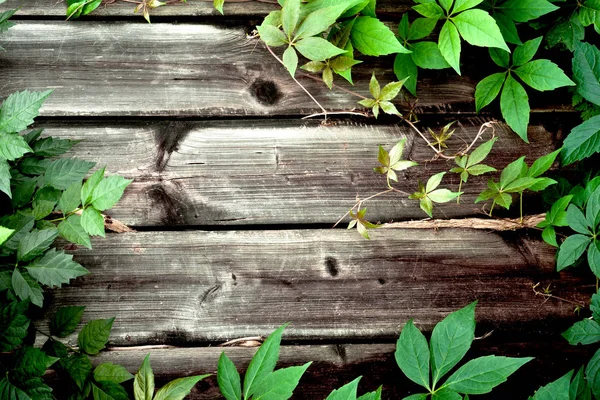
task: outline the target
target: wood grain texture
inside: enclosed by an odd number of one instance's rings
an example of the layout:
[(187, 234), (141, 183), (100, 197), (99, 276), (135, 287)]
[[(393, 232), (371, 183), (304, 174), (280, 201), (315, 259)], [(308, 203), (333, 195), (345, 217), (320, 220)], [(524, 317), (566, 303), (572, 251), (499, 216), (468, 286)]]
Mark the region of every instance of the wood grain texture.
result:
[[(297, 388), (294, 399), (324, 399), (330, 391), (360, 376), (359, 393), (375, 390), (383, 384), (383, 399), (400, 399), (419, 390), (415, 384), (403, 377), (394, 360), (395, 344), (352, 344), (340, 343), (324, 345), (285, 345), (281, 347), (278, 369), (313, 361)], [(488, 339), (473, 342), (473, 348), (467, 353), (467, 359), (493, 354), (501, 354), (514, 357), (532, 356), (536, 359), (527, 364), (491, 393), (484, 395), (486, 399), (524, 398), (538, 388), (566, 373), (570, 369), (577, 368), (594, 353), (592, 347), (572, 347), (558, 337), (542, 337), (533, 333), (527, 337), (526, 343), (512, 340), (498, 341), (494, 334)], [(145, 346), (146, 347), (114, 348), (92, 359), (94, 365), (104, 362), (111, 362), (123, 365), (132, 373), (136, 372), (146, 354), (150, 353), (151, 364), (157, 380), (157, 388), (178, 377), (210, 373), (215, 374), (220, 354), (223, 350), (235, 364), (242, 377), (256, 349), (241, 348), (197, 347), (186, 348)], [(203, 400), (220, 398), (216, 377), (213, 375), (198, 384), (189, 396), (188, 400)], [(60, 391), (60, 384), (55, 388)]]
[[(66, 12), (65, 2), (60, 0), (8, 0), (1, 6), (8, 9), (21, 7), (17, 16), (65, 17)], [(166, 7), (161, 7), (153, 10), (151, 16), (155, 18), (166, 17), (187, 17), (210, 16), (221, 16), (212, 6), (212, 0), (188, 0), (186, 4), (176, 3)], [(225, 2), (224, 11), (226, 17), (263, 17), (271, 11), (277, 9), (276, 0), (233, 0)], [(91, 15), (100, 17), (115, 16), (134, 16), (133, 10), (135, 7), (124, 2), (117, 1), (111, 4), (101, 6)], [(413, 2), (405, 0), (378, 0), (377, 9), (380, 14), (396, 14), (408, 10)]]
[[(68, 154), (107, 165), (107, 173), (118, 173), (134, 181), (119, 204), (108, 214), (124, 223), (138, 226), (296, 224), (333, 224), (353, 206), (357, 195), (363, 198), (384, 190), (386, 186), (385, 177), (372, 172), (377, 165), (377, 152), (380, 144), (389, 149), (402, 138), (408, 138), (404, 156), (421, 164), (400, 174), (398, 188), (411, 193), (416, 190), (418, 179), (425, 181), (431, 174), (450, 169), (453, 163), (440, 160), (430, 163), (433, 153), (409, 128), (395, 125), (368, 125), (340, 122), (332, 126), (322, 126), (317, 122), (305, 122), (297, 120), (234, 121), (208, 122), (135, 122), (45, 123), (47, 135), (83, 140)], [(487, 163), (501, 168), (523, 154), (529, 162), (554, 149), (553, 136), (540, 125), (530, 127), (531, 144), (527, 145), (504, 125), (499, 124), (495, 130), (499, 138)], [(415, 201), (399, 194), (389, 194), (365, 203), (370, 219), (384, 221), (426, 217)], [(480, 215), (481, 205), (473, 203), (478, 193), (484, 189), (490, 176), (471, 177), (464, 189), (466, 193), (461, 204), (453, 202), (437, 206), (434, 215), (438, 218)], [(449, 145), (449, 151), (457, 151), (474, 138), (485, 119), (462, 119)], [(450, 173), (444, 178), (444, 184), (457, 191), (458, 175)], [(421, 128), (439, 129), (439, 124), (422, 124)]]
[(116, 316), (112, 339), (115, 345), (170, 344), (176, 345), (226, 341), (234, 338), (263, 335), (287, 321), (292, 323), (286, 332), (286, 340), (369, 340), (395, 338), (402, 324), (413, 317), (420, 328), (428, 330), (448, 313), (479, 299), (477, 318), (483, 330), (510, 328), (513, 332), (561, 332), (577, 319), (571, 304), (538, 298), (532, 290), (534, 284), (549, 285), (555, 295), (582, 302), (588, 299), (593, 290), (593, 279), (554, 272), (554, 250), (534, 237), (503, 235), (479, 231), (443, 229), (438, 231), (389, 229), (374, 232), (372, 241), (366, 241), (354, 231), (327, 230), (141, 232), (108, 236), (106, 240), (94, 240), (94, 250), (75, 250), (75, 259), (90, 270), (92, 274), (50, 294), (50, 307), (38, 326), (44, 327), (56, 308), (65, 305), (86, 305), (86, 320)]

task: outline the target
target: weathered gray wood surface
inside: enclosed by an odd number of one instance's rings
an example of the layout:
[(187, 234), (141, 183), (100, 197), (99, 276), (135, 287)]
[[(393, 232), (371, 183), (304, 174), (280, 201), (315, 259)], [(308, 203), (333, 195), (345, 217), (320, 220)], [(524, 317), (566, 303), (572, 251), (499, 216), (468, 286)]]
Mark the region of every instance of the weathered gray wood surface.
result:
[[(8, 0), (1, 7), (6, 8), (20, 8), (18, 16), (65, 17), (66, 9), (64, 0)], [(161, 7), (153, 10), (151, 16), (155, 17), (172, 16), (177, 17), (220, 16), (214, 9), (212, 5), (212, 0), (189, 0), (186, 4), (176, 3), (166, 7)], [(224, 12), (226, 17), (250, 16), (263, 17), (269, 12), (278, 8), (275, 0), (234, 0), (225, 2)], [(136, 6), (125, 2), (118, 1), (98, 8), (92, 15), (101, 17), (118, 16), (134, 16), (133, 10)], [(389, 13), (397, 13), (406, 11), (413, 3), (406, 0), (378, 0), (377, 11), (384, 16)]]
[[(313, 361), (294, 394), (296, 399), (324, 399), (330, 391), (360, 376), (359, 393), (374, 390), (383, 384), (383, 399), (399, 399), (411, 393), (416, 393), (419, 388), (403, 376), (396, 365), (393, 354), (395, 350), (394, 344), (350, 344), (339, 343), (324, 345), (282, 346), (277, 369)], [(492, 394), (485, 395), (485, 399), (521, 399), (548, 382), (561, 376), (563, 371), (581, 366), (580, 360), (588, 359), (594, 349), (569, 346), (566, 342), (553, 340), (534, 334), (530, 336), (531, 341), (525, 343), (511, 340), (498, 340), (496, 331), (491, 337), (483, 340), (476, 340), (468, 354), (468, 358), (500, 353), (508, 356), (521, 357), (530, 356), (536, 358), (516, 373), (505, 383), (496, 388)], [(146, 354), (151, 353), (151, 364), (155, 373), (158, 387), (173, 379), (186, 376), (210, 373), (215, 374), (219, 356), (223, 350), (232, 359), (243, 378), (243, 373), (256, 349), (249, 348), (195, 347), (184, 348), (157, 346), (113, 348), (93, 359), (94, 364), (111, 362), (123, 365), (132, 373), (136, 372)], [(215, 375), (198, 384), (189, 397), (190, 400), (200, 400), (220, 398)]]
[[(118, 22), (34, 22), (19, 23), (2, 36), (1, 42), (6, 51), (0, 54), (3, 82), (0, 88), (0, 98), (21, 89), (42, 90), (54, 88), (54, 93), (45, 103), (41, 113), (45, 116), (151, 116), (196, 117), (303, 116), (321, 111), (289, 76), (283, 67), (272, 57), (258, 40), (246, 37), (251, 26), (235, 26), (225, 27), (207, 24), (138, 24)], [(422, 80), (418, 105), (424, 111), (474, 111), (474, 90), (476, 82), (471, 78), (443, 75)], [(319, 81), (304, 77), (300, 80), (327, 110), (349, 110), (357, 108), (359, 98), (339, 90), (328, 91)], [(382, 84), (396, 80), (390, 65), (370, 65), (366, 63), (354, 72), (356, 88), (337, 80), (340, 84), (368, 97), (368, 81), (374, 67)]]
[[(418, 179), (424, 181), (434, 173), (451, 168), (452, 163), (443, 161), (428, 163), (434, 154), (409, 127), (394, 125), (368, 125), (339, 122), (331, 126), (297, 120), (249, 121), (172, 122), (130, 122), (44, 123), (47, 135), (84, 140), (74, 147), (70, 155), (99, 162), (99, 166), (106, 165), (108, 173), (118, 173), (134, 180), (121, 202), (109, 214), (125, 223), (140, 226), (189, 225), (226, 225), (334, 223), (354, 205), (357, 193), (362, 199), (386, 189), (385, 178), (372, 170), (378, 165), (377, 154), (380, 143), (388, 149), (400, 139), (406, 137), (405, 157), (421, 164), (400, 174), (398, 188), (410, 193), (416, 190)], [(499, 138), (487, 163), (501, 167), (524, 154), (529, 162), (555, 149), (552, 135), (540, 125), (530, 127), (531, 144), (527, 145), (503, 124), (498, 124), (495, 130)], [(385, 222), (401, 219), (426, 217), (415, 201), (399, 194), (390, 194), (366, 202), (369, 218)], [(435, 214), (439, 218), (480, 215), (481, 204), (473, 203), (478, 193), (485, 189), (489, 176), (472, 177), (464, 188), (466, 193), (461, 204), (453, 202), (437, 206)], [(449, 143), (449, 151), (457, 151), (473, 140), (485, 118), (461, 119), (455, 134)], [(444, 180), (444, 185), (454, 190), (458, 189), (458, 175), (449, 173)], [(423, 131), (429, 126), (437, 130), (437, 125), (418, 124)], [(491, 130), (482, 140), (491, 138)]]
[(593, 289), (584, 279), (554, 272), (554, 249), (533, 238), (467, 230), (413, 230), (387, 229), (373, 233), (374, 241), (366, 241), (353, 231), (326, 230), (140, 232), (110, 236), (105, 240), (96, 240), (92, 251), (82, 249), (75, 251), (76, 259), (90, 270), (91, 274), (53, 293), (49, 315), (60, 305), (85, 305), (87, 319), (117, 317), (113, 330), (113, 342), (118, 345), (163, 344), (190, 344), (266, 334), (279, 325), (291, 321), (286, 338), (296, 340), (362, 340), (394, 338), (403, 324), (414, 317), (419, 326), (428, 330), (446, 314), (479, 299), (478, 318), (482, 329), (510, 328), (515, 331), (559, 332), (575, 319), (572, 304), (544, 300), (532, 291), (533, 284), (551, 285), (554, 295), (583, 302)]

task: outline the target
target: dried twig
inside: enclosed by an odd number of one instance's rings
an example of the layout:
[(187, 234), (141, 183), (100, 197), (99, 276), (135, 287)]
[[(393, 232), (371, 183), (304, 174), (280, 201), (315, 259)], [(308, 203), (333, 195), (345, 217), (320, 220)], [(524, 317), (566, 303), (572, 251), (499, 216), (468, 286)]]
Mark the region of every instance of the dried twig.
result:
[(545, 219), (545, 214), (537, 214), (524, 217), (522, 223), (519, 218), (511, 219), (491, 219), (475, 218), (453, 219), (431, 219), (412, 221), (407, 221), (383, 224), (381, 228), (437, 229), (438, 228), (460, 228), (477, 229), (499, 231), (505, 231), (528, 228), (535, 228), (539, 223)]

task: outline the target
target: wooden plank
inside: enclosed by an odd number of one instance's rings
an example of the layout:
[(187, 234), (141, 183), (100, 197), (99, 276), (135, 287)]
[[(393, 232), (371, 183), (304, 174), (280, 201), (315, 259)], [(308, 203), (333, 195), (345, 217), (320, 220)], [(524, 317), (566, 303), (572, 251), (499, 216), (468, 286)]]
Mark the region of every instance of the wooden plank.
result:
[[(417, 386), (403, 376), (396, 365), (394, 358), (395, 344), (336, 344), (293, 346), (287, 344), (281, 347), (278, 369), (313, 361), (294, 393), (297, 399), (324, 399), (330, 391), (360, 376), (359, 394), (375, 389), (383, 384), (383, 399), (400, 399), (419, 390)], [(527, 342), (517, 342), (513, 339), (505, 340), (494, 337), (474, 342), (472, 348), (467, 355), (467, 359), (493, 354), (517, 357), (531, 356), (536, 358), (510, 377), (508, 381), (497, 387), (492, 394), (485, 394), (486, 399), (524, 398), (538, 388), (565, 373), (570, 369), (578, 368), (590, 358), (594, 348), (570, 346), (558, 336), (548, 338), (532, 333), (526, 337)], [(114, 348), (93, 358), (94, 366), (104, 361), (124, 365), (130, 372), (135, 373), (146, 354), (151, 353), (151, 364), (155, 374), (158, 388), (170, 380), (186, 376), (210, 373), (215, 375), (219, 357), (222, 350), (231, 358), (242, 375), (256, 349), (242, 348), (196, 347), (187, 348), (146, 346), (142, 347)], [(220, 398), (216, 379), (214, 375), (198, 384), (187, 399), (200, 400)], [(65, 386), (55, 383), (56, 391)], [(56, 379), (54, 374), (48, 378)]]
[[(422, 164), (400, 174), (399, 189), (412, 193), (416, 188), (418, 179), (425, 181), (431, 174), (451, 168), (451, 163), (443, 161), (430, 163), (433, 153), (408, 127), (365, 125), (339, 121), (332, 126), (320, 126), (318, 122), (307, 122), (296, 120), (262, 120), (258, 121), (162, 122), (135, 122), (45, 123), (47, 135), (84, 140), (69, 154), (107, 165), (108, 173), (118, 173), (135, 180), (120, 203), (108, 214), (126, 223), (135, 226), (295, 224), (321, 223), (333, 224), (353, 206), (357, 194), (364, 198), (386, 189), (385, 177), (374, 173), (379, 144), (389, 148), (403, 137), (407, 138), (405, 157)], [(530, 127), (531, 144), (527, 145), (504, 125), (498, 125), (496, 132), (499, 138), (488, 163), (500, 168), (524, 154), (529, 162), (555, 148), (549, 134), (541, 125)], [(417, 202), (399, 194), (381, 196), (367, 203), (369, 219), (383, 221), (426, 217)], [(466, 193), (461, 204), (453, 202), (436, 207), (435, 216), (439, 218), (479, 215), (481, 206), (473, 203), (479, 192), (485, 189), (488, 176), (471, 178), (464, 188)], [(484, 118), (461, 119), (456, 132), (448, 143), (451, 151), (457, 151), (475, 137)], [(458, 188), (458, 174), (448, 174), (443, 182), (454, 190)], [(419, 124), (424, 131), (429, 126), (438, 130), (439, 124)]]
[[(23, 21), (2, 36), (2, 46), (8, 50), (0, 54), (4, 83), (0, 90), (0, 98), (21, 89), (43, 90), (54, 87), (54, 93), (45, 103), (41, 113), (45, 116), (166, 116), (191, 117), (304, 116), (321, 111), (258, 40), (246, 37), (252, 25), (219, 26), (203, 24), (149, 24), (80, 22), (49, 22)], [(473, 96), (476, 81), (468, 77), (457, 77), (449, 71), (422, 73), (418, 104), (422, 112), (446, 110), (474, 112)], [(301, 81), (326, 109), (335, 111), (357, 109), (359, 98), (338, 89), (331, 91), (318, 81), (304, 76)], [(355, 81), (361, 83), (354, 87), (337, 80), (343, 87), (352, 89), (362, 96), (369, 96), (367, 83), (374, 69), (383, 84), (395, 80), (391, 64), (393, 57), (387, 57), (378, 64), (365, 63), (353, 73)]]
[(570, 304), (537, 297), (531, 287), (538, 282), (544, 287), (549, 285), (555, 295), (583, 303), (593, 292), (593, 278), (554, 272), (554, 249), (540, 242), (537, 235), (500, 235), (481, 231), (445, 229), (436, 231), (389, 229), (375, 232), (370, 242), (350, 230), (327, 230), (141, 232), (108, 236), (106, 240), (94, 240), (94, 250), (78, 249), (74, 258), (91, 271), (91, 275), (77, 280), (71, 285), (51, 293), (50, 307), (37, 326), (46, 327), (49, 315), (62, 305), (86, 305), (86, 320), (116, 316), (112, 339), (115, 345), (172, 344), (189, 345), (267, 334), (286, 321), (291, 321), (285, 340), (370, 340), (395, 338), (399, 328), (410, 318), (414, 318), (419, 327), (428, 330), (450, 312), (478, 299), (477, 317), (481, 330), (509, 329), (514, 332), (561, 332), (577, 319)]
[[(56, 0), (8, 0), (1, 6), (5, 9), (20, 8), (17, 16), (60, 17), (65, 17), (66, 11), (65, 1)], [(151, 15), (155, 18), (166, 17), (178, 17), (221, 16), (213, 9), (212, 0), (188, 0), (188, 3), (176, 3), (166, 7), (161, 7), (153, 10)], [(271, 11), (277, 9), (276, 0), (234, 0), (225, 2), (225, 17), (263, 17)], [(113, 16), (124, 17), (137, 15), (132, 12), (135, 7), (125, 2), (117, 1), (112, 4), (99, 7), (92, 15), (102, 17)], [(378, 0), (377, 11), (384, 16), (391, 13), (395, 14), (405, 12), (413, 3), (406, 0)]]

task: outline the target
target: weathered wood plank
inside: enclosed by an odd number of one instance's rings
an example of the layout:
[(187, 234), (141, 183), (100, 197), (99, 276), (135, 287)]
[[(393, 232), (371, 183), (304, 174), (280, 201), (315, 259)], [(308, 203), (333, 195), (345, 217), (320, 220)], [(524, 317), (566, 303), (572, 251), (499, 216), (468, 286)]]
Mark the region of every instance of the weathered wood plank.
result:
[(552, 332), (563, 329), (577, 319), (571, 304), (538, 298), (532, 289), (533, 284), (549, 285), (555, 295), (582, 302), (593, 292), (593, 279), (554, 272), (554, 250), (535, 238), (495, 234), (480, 231), (445, 229), (437, 231), (389, 229), (373, 232), (374, 240), (366, 241), (353, 231), (337, 230), (139, 232), (109, 236), (106, 240), (95, 240), (93, 251), (82, 249), (75, 251), (75, 258), (90, 270), (92, 274), (50, 294), (49, 309), (38, 325), (43, 328), (56, 308), (65, 305), (86, 305), (86, 319), (117, 317), (113, 330), (113, 342), (117, 345), (218, 343), (233, 338), (264, 335), (288, 320), (292, 322), (286, 333), (287, 340), (360, 339), (393, 338), (408, 318), (414, 318), (423, 329), (428, 330), (445, 315), (475, 300), (479, 300), (477, 315), (481, 330), (509, 329), (514, 332)]
[[(320, 110), (293, 80), (285, 70), (256, 39), (248, 39), (246, 35), (250, 28), (246, 26), (226, 27), (192, 24), (169, 24), (87, 23), (62, 22), (22, 22), (2, 36), (2, 45), (8, 50), (0, 55), (4, 84), (0, 90), (0, 98), (23, 88), (38, 89), (56, 88), (53, 94), (46, 102), (41, 112), (46, 116), (154, 116), (158, 115), (189, 116), (309, 115)], [(432, 89), (422, 88), (419, 104), (424, 107), (472, 106), (475, 82), (467, 78), (441, 78)], [(356, 108), (359, 98), (338, 90), (330, 92), (322, 83), (303, 77), (302, 82), (328, 110), (347, 110)], [(362, 95), (368, 95), (368, 80), (372, 71), (366, 69), (355, 73), (355, 80), (365, 82), (353, 89)], [(395, 79), (390, 67), (378, 72), (383, 84)]]
[[(17, 16), (31, 16), (64, 17), (66, 13), (65, 2), (60, 0), (7, 0), (2, 6), (7, 9), (21, 7)], [(152, 13), (152, 17), (160, 17), (169, 16), (176, 17), (221, 16), (213, 9), (212, 0), (188, 0), (186, 4), (178, 3), (156, 9)], [(235, 0), (226, 2), (224, 9), (226, 17), (264, 17), (268, 12), (277, 9), (276, 0)], [(100, 6), (92, 15), (101, 17), (110, 16), (133, 16), (134, 6), (125, 2), (118, 1), (111, 4)], [(413, 3), (406, 0), (378, 0), (377, 9), (380, 14), (399, 13), (406, 11)]]
[[(281, 347), (280, 358), (277, 369), (313, 361), (295, 392), (295, 399), (324, 399), (330, 391), (360, 376), (359, 393), (374, 390), (383, 384), (383, 399), (400, 399), (411, 393), (416, 393), (419, 388), (403, 376), (396, 365), (394, 358), (395, 345), (391, 344), (336, 344), (295, 346), (285, 345)], [(537, 358), (510, 377), (508, 381), (496, 388), (492, 394), (486, 394), (485, 399), (524, 398), (539, 387), (560, 376), (573, 368), (577, 368), (588, 360), (594, 349), (570, 346), (558, 336), (547, 338), (531, 333), (524, 342), (500, 339), (494, 335), (487, 339), (474, 342), (472, 349), (467, 354), (467, 359), (493, 354), (518, 357), (531, 356)], [(151, 353), (151, 364), (155, 373), (158, 387), (171, 380), (185, 376), (210, 373), (215, 374), (219, 356), (222, 350), (231, 358), (242, 375), (256, 349), (241, 348), (197, 347), (186, 348), (145, 346), (147, 347), (114, 348), (92, 359), (95, 365), (105, 361), (124, 365), (130, 372), (135, 373), (146, 354)], [(215, 375), (197, 384), (188, 400), (199, 400), (220, 398)], [(60, 384), (55, 388), (60, 391)]]
[[(400, 174), (400, 189), (411, 193), (416, 190), (418, 178), (424, 181), (432, 174), (452, 167), (451, 163), (442, 161), (427, 164), (434, 154), (408, 127), (367, 125), (339, 122), (332, 126), (320, 126), (318, 122), (305, 122), (297, 120), (255, 121), (167, 122), (143, 122), (45, 123), (47, 135), (84, 140), (73, 149), (70, 155), (92, 160), (107, 166), (109, 173), (118, 173), (135, 180), (120, 203), (109, 214), (127, 224), (140, 226), (173, 225), (225, 225), (334, 223), (354, 204), (357, 194), (363, 198), (386, 189), (385, 178), (373, 172), (377, 159), (378, 145), (390, 147), (403, 137), (407, 138), (405, 157), (422, 164)], [(541, 126), (531, 126), (530, 131), (531, 144), (527, 145), (504, 125), (499, 124), (496, 129), (499, 139), (487, 163), (500, 168), (522, 155), (527, 155), (528, 162), (555, 149), (550, 134)], [(427, 217), (419, 208), (418, 202), (398, 194), (380, 196), (367, 203), (369, 218), (382, 221)], [(439, 206), (434, 213), (439, 218), (478, 215), (481, 206), (472, 204), (478, 193), (485, 189), (488, 176), (471, 178), (464, 188), (466, 193), (461, 204), (453, 202)], [(485, 120), (476, 118), (462, 119), (448, 146), (456, 151), (472, 140)], [(456, 191), (458, 185), (458, 175), (449, 173), (443, 182)], [(420, 124), (423, 130), (428, 126), (438, 129), (435, 124)]]

